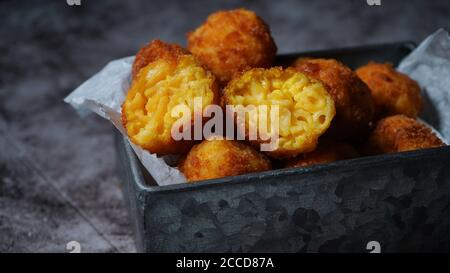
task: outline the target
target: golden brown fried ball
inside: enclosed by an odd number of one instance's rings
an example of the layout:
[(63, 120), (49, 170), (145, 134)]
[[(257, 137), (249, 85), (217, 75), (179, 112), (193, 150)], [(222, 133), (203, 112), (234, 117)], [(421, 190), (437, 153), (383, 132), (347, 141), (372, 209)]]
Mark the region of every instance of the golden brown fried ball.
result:
[(316, 164), (331, 163), (340, 160), (355, 158), (359, 155), (355, 148), (346, 143), (331, 141), (326, 141), (319, 143), (319, 145), (314, 151), (309, 153), (303, 154), (294, 159), (290, 160), (286, 162), (286, 167), (304, 167)]
[(395, 115), (382, 119), (377, 123), (376, 127), (369, 138), (367, 151), (372, 154), (378, 154), (398, 152), (429, 148), (442, 146), (446, 145), (432, 132), (432, 130), (425, 125), (413, 119), (403, 115)]
[(339, 139), (356, 139), (362, 137), (369, 132), (374, 113), (374, 107), (370, 91), (366, 84), (349, 68), (338, 61), (333, 59), (320, 59), (300, 58), (295, 61), (293, 65), (297, 70), (306, 74), (318, 80), (322, 81), (333, 98), (336, 108), (336, 116), (330, 129), (330, 133), (335, 137)]
[(420, 88), (417, 83), (406, 75), (396, 71), (391, 64), (382, 64), (372, 62), (364, 66), (363, 66), (356, 70), (357, 75), (368, 85), (371, 91), (375, 106), (376, 114), (377, 118), (381, 118), (392, 115), (401, 114), (414, 118), (416, 118), (422, 109), (422, 99), (420, 93)]
[(211, 140), (205, 140), (199, 144), (195, 145), (183, 160), (179, 163), (179, 168), (190, 182), (201, 180), (231, 176), (254, 172), (266, 171), (271, 169), (271, 162), (265, 156), (246, 144), (231, 140), (213, 139)]
[(154, 40), (139, 50), (135, 57), (132, 67), (132, 78), (135, 79), (139, 71), (150, 63), (158, 59), (163, 57), (167, 58), (171, 58), (183, 55), (188, 54), (187, 50), (186, 50), (178, 45), (165, 43), (160, 40)]
[[(278, 139), (271, 151), (266, 152), (272, 156), (278, 158), (294, 157), (299, 154), (314, 150), (317, 144), (318, 139), (328, 128), (335, 114), (335, 109), (333, 100), (321, 82), (313, 79), (302, 73), (290, 68), (284, 70), (278, 66), (269, 69), (257, 68), (246, 71), (239, 77), (233, 79), (224, 90), (222, 100), (225, 105), (249, 107), (267, 106), (267, 115), (262, 112), (255, 112), (254, 117), (258, 124), (267, 124), (266, 128), (250, 122), (250, 114), (244, 123), (237, 121), (238, 130), (245, 132), (245, 136), (255, 144), (267, 143), (267, 136)], [(270, 115), (271, 109), (275, 104), (279, 109), (279, 120), (272, 120)], [(258, 139), (249, 139), (251, 129), (263, 133), (267, 130), (267, 134), (258, 134)], [(280, 131), (272, 130), (272, 124), (276, 130), (278, 126)]]
[[(193, 142), (189, 140), (175, 140), (172, 136), (172, 131), (180, 128), (173, 125), (181, 124), (190, 130), (195, 116), (202, 115), (201, 111), (209, 105), (219, 103), (218, 87), (214, 76), (202, 67), (193, 55), (183, 54), (177, 51), (169, 52), (163, 51), (159, 57), (155, 51), (149, 55), (154, 55), (154, 60), (141, 69), (132, 83), (122, 107), (122, 121), (132, 142), (153, 153), (162, 154), (177, 154), (186, 152), (192, 147)], [(184, 104), (190, 110), (191, 115), (183, 119), (172, 115), (172, 109)], [(194, 97), (202, 97), (202, 109), (194, 108)], [(168, 44), (163, 47), (170, 47)]]
[(215, 12), (208, 17), (205, 23), (192, 32), (188, 34), (188, 48), (193, 54), (199, 58), (201, 62), (214, 73), (223, 86), (238, 72), (255, 67), (270, 67), (274, 60), (276, 52), (276, 46), (271, 36), (269, 27), (264, 21), (253, 12), (245, 9), (237, 9), (235, 10), (223, 11)]

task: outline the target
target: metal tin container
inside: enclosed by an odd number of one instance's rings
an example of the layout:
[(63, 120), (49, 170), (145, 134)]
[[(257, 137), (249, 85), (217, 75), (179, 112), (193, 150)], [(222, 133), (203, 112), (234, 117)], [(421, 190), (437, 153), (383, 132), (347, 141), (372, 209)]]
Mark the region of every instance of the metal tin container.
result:
[[(379, 243), (382, 252), (450, 251), (450, 146), (445, 147), (353, 159), (303, 168), (282, 169), (205, 181), (200, 183), (165, 186), (158, 186), (140, 163), (126, 139), (117, 133), (117, 145), (119, 156), (119, 169), (123, 182), (124, 196), (129, 209), (129, 215), (135, 230), (137, 250), (143, 252), (367, 252), (366, 246), (371, 241)], [(336, 58), (353, 68), (371, 61), (390, 62), (396, 64), (415, 47), (411, 42), (282, 55), (277, 58), (280, 65), (287, 64), (298, 56), (315, 56)]]

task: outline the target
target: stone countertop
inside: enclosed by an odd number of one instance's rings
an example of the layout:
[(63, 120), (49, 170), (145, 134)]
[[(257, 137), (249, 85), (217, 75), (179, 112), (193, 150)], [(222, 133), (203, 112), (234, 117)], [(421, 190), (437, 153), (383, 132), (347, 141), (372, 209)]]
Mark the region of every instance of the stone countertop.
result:
[(368, 6), (365, 0), (335, 1), (166, 1), (95, 1), (81, 0), (81, 6), (68, 6), (65, 0), (55, 1), (1, 1), (0, 6), (0, 125), (0, 252), (65, 252), (68, 241), (79, 241), (84, 252), (129, 252), (135, 250), (132, 233), (122, 199), (116, 167), (117, 160), (113, 138), (113, 126), (93, 114), (82, 120), (71, 107), (62, 101), (67, 94), (113, 59), (131, 55), (149, 40), (156, 38), (185, 45), (185, 33), (196, 28), (212, 10), (245, 7), (256, 11), (270, 25), (280, 53), (409, 40), (419, 42), (440, 27), (450, 29), (450, 2), (446, 0), (438, 1), (381, 1), (381, 6)]

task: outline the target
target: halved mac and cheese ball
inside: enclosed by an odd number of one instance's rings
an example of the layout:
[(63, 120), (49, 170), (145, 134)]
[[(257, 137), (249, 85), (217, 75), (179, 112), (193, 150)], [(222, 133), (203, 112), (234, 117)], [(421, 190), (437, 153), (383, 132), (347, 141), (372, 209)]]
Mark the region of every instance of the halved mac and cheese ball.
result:
[[(122, 121), (132, 142), (149, 151), (160, 155), (186, 153), (192, 146), (194, 141), (187, 139), (175, 140), (172, 134), (174, 130), (182, 131), (179, 126), (173, 126), (180, 122), (191, 131), (195, 116), (202, 115), (203, 109), (209, 105), (218, 103), (218, 88), (214, 76), (200, 65), (193, 55), (176, 52), (172, 54), (163, 54), (140, 70), (132, 83), (122, 107)], [(190, 115), (181, 119), (181, 114), (172, 115), (173, 108), (182, 106), (190, 110)], [(201, 110), (194, 106), (195, 98), (201, 98)]]
[(336, 115), (328, 134), (330, 134), (335, 138), (346, 140), (359, 140), (367, 135), (370, 130), (374, 113), (374, 105), (369, 88), (351, 69), (335, 59), (324, 59), (300, 58), (295, 61), (293, 65), (295, 69), (310, 76), (311, 77), (321, 81), (325, 86), (333, 98), (336, 108)]
[[(226, 105), (249, 107), (267, 107), (267, 112), (257, 110), (256, 115), (246, 115), (244, 121), (237, 120), (237, 129), (245, 133), (246, 138), (255, 144), (263, 144), (268, 142), (268, 138), (277, 140), (266, 153), (276, 158), (294, 157), (299, 154), (314, 150), (318, 139), (328, 128), (335, 114), (334, 101), (325, 88), (320, 82), (290, 68), (284, 70), (278, 66), (269, 69), (257, 68), (246, 71), (241, 76), (234, 79), (225, 88), (222, 103)], [(258, 134), (256, 139), (250, 139), (252, 131), (255, 125), (258, 132), (265, 132), (266, 134)], [(278, 107), (279, 118), (274, 118), (270, 113), (274, 106)]]
[(270, 160), (263, 154), (259, 152), (252, 147), (243, 143), (237, 141), (214, 138), (216, 139), (206, 140), (194, 146), (178, 166), (189, 182), (238, 175), (254, 172), (268, 171), (272, 168)]

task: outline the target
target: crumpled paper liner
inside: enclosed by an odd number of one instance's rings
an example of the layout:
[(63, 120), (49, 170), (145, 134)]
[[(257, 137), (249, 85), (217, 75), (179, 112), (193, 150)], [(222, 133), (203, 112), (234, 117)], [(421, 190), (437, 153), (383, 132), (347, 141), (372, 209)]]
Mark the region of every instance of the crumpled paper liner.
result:
[[(72, 105), (83, 117), (90, 111), (94, 112), (113, 123), (116, 128), (125, 136), (127, 135), (121, 119), (121, 106), (131, 83), (131, 67), (135, 57), (128, 57), (112, 61), (106, 65), (103, 69), (81, 85), (65, 98), (64, 101)], [(138, 158), (159, 185), (167, 185), (181, 183), (185, 183), (186, 179), (182, 173), (176, 168), (169, 165), (173, 161), (173, 156), (167, 156), (159, 157), (155, 154), (152, 154), (129, 141)]]
[[(174, 162), (174, 156), (167, 156), (159, 157), (133, 144), (128, 138), (121, 120), (121, 106), (124, 100), (131, 81), (131, 69), (134, 57), (127, 57), (110, 62), (99, 72), (82, 84), (66, 97), (64, 101), (70, 104), (83, 116), (90, 112), (94, 112), (113, 123), (116, 128), (127, 138), (140, 161), (152, 176), (159, 186), (182, 183), (186, 183), (186, 178), (177, 168), (169, 166)], [(409, 55), (398, 65), (398, 70), (407, 74), (417, 81), (423, 89), (426, 103), (422, 118), (443, 134), (442, 140), (450, 139), (450, 38), (446, 30), (440, 29), (426, 39)]]
[(440, 29), (425, 39), (417, 48), (401, 61), (397, 68), (397, 70), (406, 74), (418, 82), (422, 89), (422, 94), (424, 98), (424, 109), (420, 117), (424, 120), (439, 132), (440, 132), (444, 142), (449, 143), (444, 140), (450, 140), (450, 37), (448, 32), (443, 29)]

